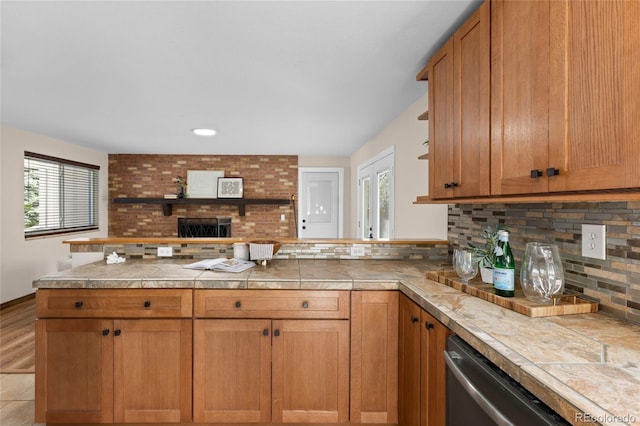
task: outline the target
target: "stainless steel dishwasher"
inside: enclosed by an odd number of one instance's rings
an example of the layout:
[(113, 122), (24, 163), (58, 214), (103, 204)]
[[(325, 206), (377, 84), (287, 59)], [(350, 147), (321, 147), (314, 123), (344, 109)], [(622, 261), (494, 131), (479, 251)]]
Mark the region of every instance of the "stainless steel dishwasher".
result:
[(481, 354), (457, 336), (453, 336), (448, 339), (445, 355), (447, 370), (447, 407), (446, 424), (452, 426), (514, 425), (518, 426), (551, 425), (570, 425), (565, 420)]

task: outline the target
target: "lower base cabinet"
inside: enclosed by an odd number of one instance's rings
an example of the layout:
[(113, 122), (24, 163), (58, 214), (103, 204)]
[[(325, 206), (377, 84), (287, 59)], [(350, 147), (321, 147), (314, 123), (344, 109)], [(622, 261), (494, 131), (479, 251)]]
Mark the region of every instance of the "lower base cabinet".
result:
[(416, 426), (421, 425), (440, 426), (445, 424), (446, 371), (443, 353), (446, 346), (446, 339), (452, 333), (442, 324), (404, 295), (400, 295), (399, 308), (399, 351), (398, 355), (399, 369), (399, 396), (398, 400), (399, 418), (399, 424), (405, 426)]
[(351, 393), (350, 422), (355, 423), (374, 423), (393, 424), (398, 422), (398, 291), (381, 291), (352, 291), (351, 298)]
[(194, 376), (194, 422), (215, 422), (332, 423), (347, 422), (349, 417), (349, 320), (198, 319), (194, 321), (194, 368), (199, 373)]
[(186, 422), (191, 421), (192, 341), (191, 319), (133, 320), (90, 319), (41, 319), (36, 322), (36, 401), (35, 422), (60, 423), (141, 423)]

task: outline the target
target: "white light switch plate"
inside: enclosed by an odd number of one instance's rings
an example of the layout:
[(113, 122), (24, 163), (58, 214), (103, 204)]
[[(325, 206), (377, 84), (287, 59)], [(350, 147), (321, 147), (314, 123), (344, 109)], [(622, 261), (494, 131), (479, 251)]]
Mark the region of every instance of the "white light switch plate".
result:
[(160, 257), (172, 257), (172, 247), (158, 247), (157, 250), (157, 256)]
[(596, 225), (582, 224), (582, 256), (587, 257), (605, 260), (606, 258), (606, 225)]

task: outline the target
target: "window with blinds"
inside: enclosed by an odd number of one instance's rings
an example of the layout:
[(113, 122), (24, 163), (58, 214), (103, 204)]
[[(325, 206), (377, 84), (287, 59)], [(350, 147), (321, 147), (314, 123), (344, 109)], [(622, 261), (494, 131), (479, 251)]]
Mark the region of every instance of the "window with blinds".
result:
[(99, 219), (99, 166), (72, 161), (25, 151), (24, 156), (24, 227), (25, 237), (37, 236), (98, 229)]

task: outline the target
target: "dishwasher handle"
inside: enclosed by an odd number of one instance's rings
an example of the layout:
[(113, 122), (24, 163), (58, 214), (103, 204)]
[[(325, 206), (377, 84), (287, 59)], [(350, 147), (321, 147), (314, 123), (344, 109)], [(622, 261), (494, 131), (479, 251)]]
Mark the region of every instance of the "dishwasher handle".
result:
[(468, 379), (456, 364), (448, 351), (444, 351), (444, 358), (448, 368), (463, 388), (492, 420), (501, 426), (513, 426), (513, 423), (508, 420), (488, 399), (484, 397)]

